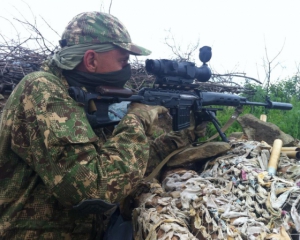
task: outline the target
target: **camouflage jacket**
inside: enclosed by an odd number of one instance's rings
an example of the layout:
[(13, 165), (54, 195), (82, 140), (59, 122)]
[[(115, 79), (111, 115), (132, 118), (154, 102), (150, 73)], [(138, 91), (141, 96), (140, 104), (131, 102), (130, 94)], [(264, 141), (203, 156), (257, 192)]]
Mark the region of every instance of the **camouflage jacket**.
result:
[[(152, 154), (155, 158), (149, 166), (150, 169), (156, 166), (159, 161), (179, 146), (174, 141), (174, 136), (168, 137), (162, 136), (153, 143), (149, 143), (140, 120), (134, 114), (127, 114), (115, 128), (110, 138), (104, 141), (102, 137), (94, 132), (87, 121), (83, 107), (72, 99), (68, 94), (66, 81), (59, 70), (50, 66), (46, 66), (45, 71), (35, 72), (28, 75), (19, 83), (10, 96), (1, 116), (0, 130), (0, 239), (89, 239), (95, 216), (81, 216), (71, 208), (85, 199), (99, 198), (111, 202), (118, 202), (132, 190), (144, 175), (147, 167), (150, 144)], [(183, 141), (182, 145), (187, 144)]]
[(144, 175), (149, 155), (149, 144), (142, 125), (137, 117), (131, 114), (126, 115), (115, 129), (111, 138), (102, 144), (88, 123), (82, 106), (74, 101), (68, 94), (66, 82), (58, 72), (54, 74), (49, 72), (37, 72), (27, 75), (18, 85), (9, 98), (2, 114), (0, 131), (0, 236), (11, 239), (17, 236), (21, 237), (26, 230), (26, 238), (40, 237), (58, 239), (68, 235), (74, 239), (69, 233), (76, 234), (76, 238), (80, 238), (79, 234), (90, 233), (92, 221), (91, 217), (84, 218), (78, 216), (69, 209), (84, 199), (98, 198), (112, 202), (117, 202), (129, 193), (134, 186)]

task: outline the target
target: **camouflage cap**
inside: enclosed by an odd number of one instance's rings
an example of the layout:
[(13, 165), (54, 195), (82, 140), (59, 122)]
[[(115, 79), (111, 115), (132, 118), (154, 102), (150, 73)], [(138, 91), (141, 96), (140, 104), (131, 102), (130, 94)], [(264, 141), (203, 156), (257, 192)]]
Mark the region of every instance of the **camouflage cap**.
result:
[(127, 30), (123, 24), (115, 17), (109, 14), (104, 13), (100, 12), (85, 12), (76, 16), (70, 21), (62, 35), (62, 39), (60, 42), (61, 47), (87, 43), (96, 44), (102, 44), (111, 43), (119, 47), (128, 51), (134, 55), (148, 55), (152, 52), (131, 42), (130, 36)]

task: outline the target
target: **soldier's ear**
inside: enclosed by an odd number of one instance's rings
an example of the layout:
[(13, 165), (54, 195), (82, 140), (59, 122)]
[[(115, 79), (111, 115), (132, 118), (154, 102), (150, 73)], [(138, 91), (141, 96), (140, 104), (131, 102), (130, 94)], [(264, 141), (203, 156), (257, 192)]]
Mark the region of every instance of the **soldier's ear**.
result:
[(83, 63), (84, 67), (88, 72), (92, 72), (92, 73), (96, 72), (98, 61), (97, 53), (96, 52), (92, 50), (89, 50), (85, 52), (83, 59)]

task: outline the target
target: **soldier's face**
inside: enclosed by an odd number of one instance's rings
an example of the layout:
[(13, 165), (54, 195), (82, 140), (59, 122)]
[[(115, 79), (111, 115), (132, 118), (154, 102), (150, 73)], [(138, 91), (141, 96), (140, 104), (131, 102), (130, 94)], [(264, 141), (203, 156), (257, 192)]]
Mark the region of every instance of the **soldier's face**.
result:
[(126, 51), (122, 49), (115, 49), (110, 51), (101, 53), (97, 53), (97, 60), (96, 69), (95, 73), (105, 73), (112, 72), (120, 70), (125, 66), (128, 64), (129, 57), (129, 53)]

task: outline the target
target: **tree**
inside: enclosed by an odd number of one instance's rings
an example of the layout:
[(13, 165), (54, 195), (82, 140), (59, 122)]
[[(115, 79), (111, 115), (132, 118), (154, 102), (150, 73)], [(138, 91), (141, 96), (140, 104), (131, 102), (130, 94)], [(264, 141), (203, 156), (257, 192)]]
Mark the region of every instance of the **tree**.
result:
[(282, 48), (279, 51), (274, 57), (270, 59), (267, 49), (266, 44), (265, 42), (265, 58), (263, 58), (263, 66), (265, 73), (265, 78), (264, 85), (266, 89), (266, 94), (268, 95), (271, 82), (271, 74), (274, 69), (281, 63), (279, 62), (275, 62), (278, 57), (281, 53), (284, 47), (285, 43), (284, 41)]

